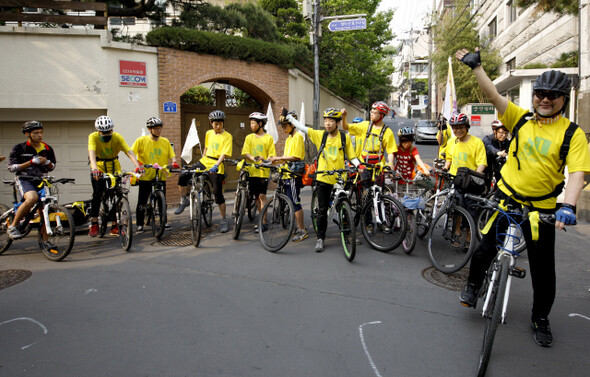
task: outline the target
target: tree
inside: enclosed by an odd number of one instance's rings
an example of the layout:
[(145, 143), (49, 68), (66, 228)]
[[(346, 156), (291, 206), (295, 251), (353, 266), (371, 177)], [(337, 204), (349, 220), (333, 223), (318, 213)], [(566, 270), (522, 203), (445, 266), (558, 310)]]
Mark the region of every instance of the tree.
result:
[(262, 8), (274, 16), (279, 33), (287, 40), (295, 41), (301, 43), (306, 42), (307, 26), (300, 11), (296, 0), (259, 0), (258, 3)]
[(545, 12), (550, 12), (552, 11), (561, 14), (578, 14), (578, 0), (517, 0), (516, 3), (517, 7), (526, 8), (530, 6), (537, 6), (541, 10)]
[(432, 58), (437, 84), (445, 85), (447, 79), (448, 65), (448, 58), (451, 57), (455, 86), (456, 88), (458, 107), (468, 103), (477, 103), (486, 102), (486, 99), (469, 67), (457, 61), (454, 56), (456, 51), (464, 48), (474, 52), (475, 47), (480, 47), (482, 64), (488, 75), (492, 80), (498, 77), (501, 64), (501, 59), (497, 50), (486, 47), (488, 41), (480, 41), (475, 22), (470, 11), (470, 0), (459, 0), (454, 3), (454, 8), (448, 10), (434, 27), (434, 36), (435, 48)]

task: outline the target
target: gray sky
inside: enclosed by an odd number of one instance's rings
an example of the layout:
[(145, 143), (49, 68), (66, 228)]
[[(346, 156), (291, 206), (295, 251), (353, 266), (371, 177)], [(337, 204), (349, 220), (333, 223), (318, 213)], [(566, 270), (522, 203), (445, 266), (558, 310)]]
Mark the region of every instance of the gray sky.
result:
[[(407, 33), (411, 28), (420, 29), (423, 27), (423, 22), (424, 16), (430, 12), (433, 4), (433, 0), (382, 0), (380, 5), (379, 10), (396, 9), (391, 25), (391, 28), (397, 36), (397, 38), (402, 38), (407, 37)], [(393, 42), (394, 46), (397, 42)]]

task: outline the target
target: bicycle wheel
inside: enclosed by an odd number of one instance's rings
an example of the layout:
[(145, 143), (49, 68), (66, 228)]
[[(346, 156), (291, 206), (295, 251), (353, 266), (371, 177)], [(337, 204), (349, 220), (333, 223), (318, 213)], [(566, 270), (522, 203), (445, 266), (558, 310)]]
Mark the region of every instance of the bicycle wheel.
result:
[(200, 242), (202, 229), (202, 224), (201, 203), (199, 195), (195, 192), (191, 192), (190, 199), (190, 222), (191, 236), (192, 242), (195, 247), (198, 247)]
[(0, 254), (4, 253), (12, 244), (13, 240), (9, 237), (7, 229), (12, 223), (15, 215), (13, 211), (2, 214), (0, 217)]
[(339, 223), (340, 233), (344, 254), (346, 258), (351, 263), (355, 257), (356, 253), (356, 231), (354, 223), (354, 213), (348, 201), (343, 201), (339, 206)]
[(372, 198), (367, 201), (364, 206), (361, 217), (361, 229), (364, 237), (371, 247), (379, 251), (388, 252), (394, 249), (401, 244), (405, 236), (407, 229), (407, 219), (405, 210), (403, 206), (399, 201), (388, 195), (379, 195), (377, 203), (378, 207), (376, 211), (374, 207), (374, 202)]
[(201, 202), (201, 211), (203, 218), (204, 224), (209, 228), (212, 224), (212, 215), (214, 203), (213, 192), (212, 186), (210, 180), (205, 180), (203, 187)]
[(238, 239), (241, 229), (245, 212), (246, 206), (246, 194), (244, 190), (240, 189), (236, 194), (236, 199), (235, 199), (233, 215), (234, 219), (233, 239)]
[(406, 213), (408, 226), (404, 240), (402, 241), (402, 245), (406, 254), (411, 254), (416, 245), (417, 235), (417, 218), (413, 210), (407, 210)]
[(109, 204), (110, 200), (109, 198), (101, 200), (98, 218), (99, 224), (99, 237), (104, 237), (104, 234), (105, 236), (107, 230), (110, 213), (110, 208)]
[[(423, 239), (428, 233), (430, 226), (432, 218), (434, 200), (435, 199), (431, 198), (425, 202), (425, 208), (416, 210), (417, 232), (417, 238)], [(431, 197), (431, 192), (428, 192), (425, 197)]]
[(476, 232), (474, 221), (469, 213), (463, 207), (454, 204), (439, 213), (433, 221), (429, 233), (428, 243), (429, 257), (434, 267), (440, 271), (448, 274), (458, 271), (466, 265), (474, 251), (475, 247)]
[(129, 203), (127, 199), (123, 197), (118, 201), (117, 206), (117, 221), (119, 229), (119, 240), (122, 247), (124, 251), (129, 251), (132, 243), (132, 238), (133, 234), (132, 229), (132, 214)]
[(509, 259), (506, 257), (501, 257), (499, 263), (495, 264), (499, 270), (496, 276), (498, 278), (491, 284), (493, 284), (487, 309), (483, 315), (485, 319), (485, 323), (483, 340), (478, 369), (478, 377), (482, 377), (485, 375), (489, 361), (497, 327), (501, 320), (504, 297), (507, 283), (509, 264)]
[[(287, 244), (293, 233), (295, 228), (295, 218), (293, 204), (289, 198), (283, 194), (275, 194), (273, 198), (267, 202), (263, 208), (259, 221), (259, 234), (261, 242), (264, 248), (271, 252), (275, 252), (281, 249)], [(263, 219), (267, 219), (267, 230), (262, 232)], [(285, 218), (286, 210), (290, 217), (286, 223)]]
[(349, 202), (354, 213), (354, 217), (355, 227), (359, 226), (361, 217), (363, 202), (360, 187), (354, 185), (352, 189), (349, 196)]
[(45, 236), (46, 230), (44, 220), (42, 219), (39, 230), (39, 245), (45, 257), (52, 261), (61, 261), (69, 254), (74, 244), (75, 232), (75, 225), (73, 215), (68, 209), (63, 206), (52, 204), (49, 207), (49, 225), (53, 234)]
[[(491, 217), (494, 213), (494, 210), (490, 209), (481, 209), (478, 213), (476, 221), (477, 229), (477, 237), (480, 242), (483, 236), (482, 232)], [(514, 250), (520, 254), (526, 247), (526, 242), (522, 233), (522, 231), (518, 226), (514, 239)]]
[(257, 210), (256, 199), (253, 194), (248, 193), (248, 197), (246, 207), (247, 207), (248, 217), (249, 221), (253, 221), (255, 217)]
[(150, 199), (152, 201), (151, 205), (152, 209), (151, 218), (151, 223), (153, 236), (160, 240), (165, 230), (165, 225), (167, 221), (167, 209), (166, 200), (163, 191), (154, 191)]
[(317, 236), (318, 230), (318, 224), (317, 220), (319, 212), (319, 206), (317, 190), (313, 189), (312, 193), (311, 204), (311, 219), (313, 228)]

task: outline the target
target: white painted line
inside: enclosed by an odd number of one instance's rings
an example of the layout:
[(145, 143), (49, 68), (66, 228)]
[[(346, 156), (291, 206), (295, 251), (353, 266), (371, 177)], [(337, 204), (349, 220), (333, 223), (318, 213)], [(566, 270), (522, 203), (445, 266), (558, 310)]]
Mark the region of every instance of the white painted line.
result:
[(376, 377), (382, 377), (382, 376), (379, 372), (367, 348), (364, 338), (363, 331), (363, 327), (367, 325), (381, 324), (383, 322), (379, 321), (372, 321), (374, 322), (369, 322), (365, 323), (360, 326), (359, 327), (359, 333), (363, 348), (367, 357), (369, 361), (370, 365), (374, 372)]
[[(25, 317), (21, 317), (1, 322), (0, 321), (0, 326), (9, 323), (16, 321), (24, 320), (32, 322), (36, 324), (40, 327), (42, 328), (44, 334), (47, 334), (48, 331), (46, 327), (41, 323), (31, 318)], [(34, 342), (32, 343), (21, 347), (21, 350), (27, 349), (37, 343), (38, 342)]]
[(86, 289), (84, 295), (86, 295), (90, 293), (96, 292), (99, 290), (92, 288), (88, 289)]
[(575, 313), (571, 313), (570, 312), (569, 317), (580, 317), (590, 321), (590, 317), (585, 316), (580, 314)]

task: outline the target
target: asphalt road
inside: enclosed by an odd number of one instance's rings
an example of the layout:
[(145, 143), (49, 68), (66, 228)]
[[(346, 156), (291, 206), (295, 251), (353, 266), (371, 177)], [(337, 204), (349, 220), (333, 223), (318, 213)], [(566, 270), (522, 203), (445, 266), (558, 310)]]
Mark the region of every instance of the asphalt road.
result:
[[(61, 263), (50, 262), (41, 255), (33, 237), (16, 242), (0, 258), (0, 271), (19, 269), (33, 272), (29, 279), (0, 291), (0, 376), (279, 376), (372, 377), (475, 376), (484, 323), (478, 311), (464, 308), (458, 302), (459, 292), (426, 281), (422, 272), (430, 266), (424, 241), (420, 241), (411, 256), (398, 249), (386, 255), (361, 244), (353, 264), (344, 260), (334, 224), (329, 225), (325, 253), (313, 253), (314, 236), (298, 244), (291, 243), (275, 255), (264, 250), (247, 219), (239, 241), (218, 232), (218, 213), (215, 209), (214, 226), (197, 249), (187, 245), (187, 213), (170, 217), (174, 229), (165, 235), (166, 245), (156, 243), (148, 232), (135, 237), (130, 254), (119, 249), (117, 238), (92, 239), (83, 234), (77, 236), (73, 252)], [(529, 323), (532, 294), (530, 278), (513, 281), (507, 323), (498, 328), (488, 376), (587, 376), (590, 369), (590, 260), (587, 249), (590, 224), (581, 224), (557, 235), (558, 295), (550, 318), (555, 338), (553, 349), (543, 349), (533, 342)], [(310, 190), (305, 191), (303, 198), (308, 229)], [(526, 269), (528, 265), (526, 255), (517, 263)]]

